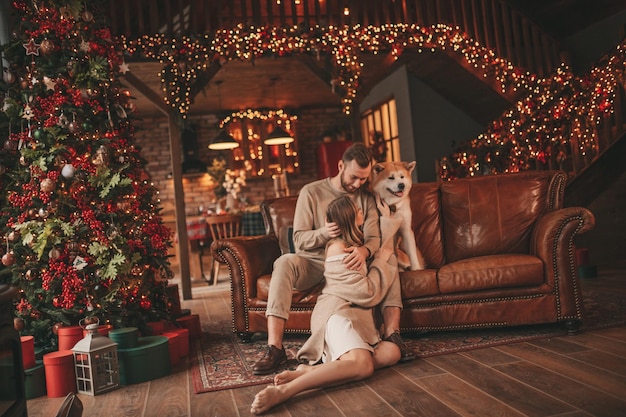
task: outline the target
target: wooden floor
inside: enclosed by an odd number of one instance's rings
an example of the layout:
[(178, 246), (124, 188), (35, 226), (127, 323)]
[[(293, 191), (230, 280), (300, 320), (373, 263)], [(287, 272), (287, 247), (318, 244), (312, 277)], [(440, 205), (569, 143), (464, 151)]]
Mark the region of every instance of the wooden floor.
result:
[[(380, 371), (366, 381), (303, 394), (265, 414), (275, 416), (417, 416), (440, 417), (465, 416), (539, 416), (543, 417), (622, 416), (626, 411), (626, 326), (576, 335), (496, 347), (416, 360)], [(249, 416), (249, 404), (261, 386), (199, 394), (194, 394), (187, 364), (182, 362), (174, 368), (171, 376), (153, 381), (125, 387), (97, 397), (79, 395), (84, 407), (83, 417), (116, 417)], [(193, 299), (182, 302), (183, 306), (200, 315), (202, 321), (230, 318), (230, 302), (227, 284), (225, 277), (217, 287), (209, 287), (202, 281), (194, 282)], [(584, 287), (618, 292), (626, 296), (626, 265), (612, 268), (599, 268), (599, 277), (583, 281)], [(63, 399), (41, 397), (28, 401), (29, 417), (53, 417)]]

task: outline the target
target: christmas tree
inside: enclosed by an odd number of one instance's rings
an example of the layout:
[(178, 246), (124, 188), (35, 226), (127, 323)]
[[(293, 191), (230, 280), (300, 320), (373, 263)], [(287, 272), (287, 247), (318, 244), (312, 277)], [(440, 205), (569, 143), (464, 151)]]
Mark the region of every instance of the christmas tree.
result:
[(174, 300), (167, 299), (166, 286), (172, 275), (168, 261), (171, 233), (164, 225), (160, 216), (156, 189), (152, 185), (138, 147), (133, 144), (132, 105), (129, 93), (118, 79), (128, 68), (121, 50), (113, 40), (97, 1), (71, 0), (27, 1), (17, 0), (12, 2), (16, 30), (2, 48), (4, 60), (3, 77), (0, 87), (3, 103), (0, 119), (0, 136), (3, 149), (0, 161), (0, 234), (3, 243), (0, 282), (17, 286), (22, 290), (16, 305), (15, 327), (24, 335), (34, 335), (38, 347), (55, 348), (55, 331), (59, 326), (98, 321), (120, 327), (132, 326), (145, 329), (146, 322), (170, 318), (168, 312)]

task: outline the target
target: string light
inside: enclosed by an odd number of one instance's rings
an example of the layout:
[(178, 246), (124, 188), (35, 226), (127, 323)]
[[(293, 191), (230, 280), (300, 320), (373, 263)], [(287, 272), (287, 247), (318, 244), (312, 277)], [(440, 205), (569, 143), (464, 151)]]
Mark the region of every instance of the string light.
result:
[(160, 75), (165, 102), (185, 117), (193, 98), (191, 92), (200, 75), (214, 61), (247, 60), (270, 56), (284, 56), (296, 53), (319, 54), (328, 54), (332, 56), (335, 67), (329, 88), (341, 96), (344, 112), (349, 115), (358, 89), (364, 64), (358, 56), (362, 53), (378, 54), (389, 51), (396, 58), (406, 49), (415, 49), (419, 52), (431, 52), (442, 49), (458, 55), (469, 64), (500, 82), (502, 91), (515, 90), (529, 90), (533, 83), (530, 74), (519, 70), (506, 60), (496, 57), (494, 53), (471, 39), (459, 28), (441, 24), (425, 27), (414, 24), (397, 23), (378, 26), (362, 26), (322, 27), (317, 25), (306, 30), (296, 26), (288, 28), (245, 26), (241, 24), (232, 29), (225, 29), (192, 38), (188, 37), (171, 37), (161, 34), (144, 36), (135, 40), (119, 38), (129, 55), (139, 54), (150, 59), (155, 59), (164, 65)]
[(241, 24), (234, 28), (192, 38), (179, 38), (162, 35), (145, 36), (136, 40), (120, 39), (129, 55), (140, 54), (160, 61), (164, 66), (160, 74), (165, 101), (185, 117), (193, 98), (192, 91), (200, 76), (212, 62), (282, 56), (298, 53), (331, 55), (334, 68), (329, 88), (341, 97), (344, 114), (350, 114), (357, 93), (364, 64), (360, 59), (360, 54), (367, 53), (375, 54), (388, 53), (396, 59), (408, 48), (419, 53), (441, 51), (455, 55), (486, 77), (495, 80), (503, 94), (514, 94), (525, 98), (516, 103), (514, 108), (492, 123), (486, 132), (465, 144), (452, 155), (442, 159), (440, 176), (444, 179), (487, 173), (518, 171), (550, 157), (553, 148), (570, 146), (570, 137), (575, 138), (575, 146), (582, 155), (598, 152), (598, 140), (595, 128), (605, 116), (612, 113), (617, 80), (624, 78), (625, 46), (621, 43), (613, 55), (583, 78), (576, 78), (563, 63), (550, 77), (542, 78), (518, 67), (472, 39), (458, 27), (440, 24), (424, 27), (414, 24), (397, 23), (378, 26), (316, 26), (306, 29), (295, 26), (288, 28), (245, 26)]

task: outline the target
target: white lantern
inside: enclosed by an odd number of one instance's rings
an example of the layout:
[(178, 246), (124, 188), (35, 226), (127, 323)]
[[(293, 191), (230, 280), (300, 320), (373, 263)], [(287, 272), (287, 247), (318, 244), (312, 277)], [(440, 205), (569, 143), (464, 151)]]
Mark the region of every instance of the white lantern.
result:
[(98, 324), (91, 324), (86, 327), (88, 334), (82, 339), (76, 343), (72, 349), (74, 355), (74, 359), (78, 392), (92, 395), (96, 395), (113, 390), (119, 387), (119, 370), (117, 350), (117, 344), (110, 339), (102, 335), (98, 331)]

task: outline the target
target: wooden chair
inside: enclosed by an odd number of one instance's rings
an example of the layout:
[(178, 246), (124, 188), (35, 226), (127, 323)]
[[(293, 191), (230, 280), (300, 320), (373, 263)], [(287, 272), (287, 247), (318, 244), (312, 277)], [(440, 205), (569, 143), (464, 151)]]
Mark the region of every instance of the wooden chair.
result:
[[(234, 237), (242, 235), (242, 215), (232, 214), (234, 215), (219, 215), (206, 217), (206, 221), (209, 229), (212, 241), (215, 241), (219, 239)], [(214, 257), (212, 261), (209, 283), (217, 284), (219, 274), (220, 262)]]

